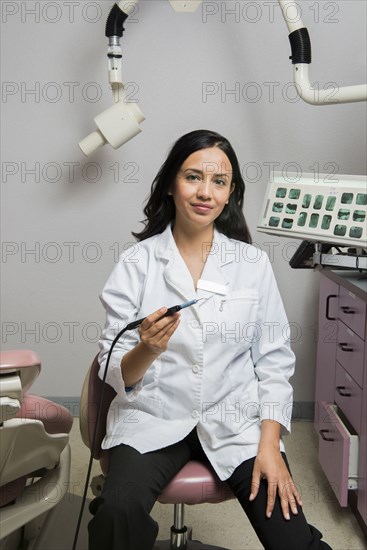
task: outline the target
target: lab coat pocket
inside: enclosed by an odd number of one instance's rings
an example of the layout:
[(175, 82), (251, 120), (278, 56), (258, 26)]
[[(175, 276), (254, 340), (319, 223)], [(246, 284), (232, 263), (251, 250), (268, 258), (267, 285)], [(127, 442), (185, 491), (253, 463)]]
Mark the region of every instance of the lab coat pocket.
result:
[(243, 289), (230, 292), (225, 296), (215, 296), (215, 306), (219, 332), (223, 343), (228, 343), (233, 344), (237, 343), (249, 347), (256, 337), (259, 329), (257, 325), (257, 318), (259, 303), (259, 295), (258, 291), (251, 289)]

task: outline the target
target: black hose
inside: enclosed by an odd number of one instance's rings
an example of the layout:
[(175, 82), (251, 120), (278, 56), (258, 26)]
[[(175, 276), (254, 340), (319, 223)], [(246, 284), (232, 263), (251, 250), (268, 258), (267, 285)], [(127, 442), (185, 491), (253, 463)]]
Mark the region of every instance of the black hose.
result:
[(105, 35), (106, 37), (117, 36), (121, 38), (123, 34), (124, 29), (123, 25), (128, 16), (128, 15), (119, 8), (117, 4), (114, 4), (108, 16), (106, 23)]
[(292, 32), (289, 36), (291, 46), (292, 54), (289, 58), (292, 60), (292, 64), (296, 64), (300, 63), (309, 64), (311, 63), (311, 43), (309, 35), (307, 28), (304, 27), (299, 29)]

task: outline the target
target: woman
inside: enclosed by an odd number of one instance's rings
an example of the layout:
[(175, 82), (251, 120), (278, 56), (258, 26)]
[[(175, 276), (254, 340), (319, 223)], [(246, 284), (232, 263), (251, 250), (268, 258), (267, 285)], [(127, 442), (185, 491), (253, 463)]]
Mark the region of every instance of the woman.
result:
[[(213, 131), (198, 130), (183, 136), (174, 145), (153, 183), (150, 197), (144, 210), (146, 221), (144, 231), (135, 235), (140, 242), (121, 256), (101, 295), (108, 319), (100, 342), (100, 376), (103, 377), (108, 352), (117, 330), (136, 319), (146, 317), (138, 330), (126, 333), (113, 350), (106, 380), (118, 393), (110, 408), (103, 447), (109, 450), (109, 470), (102, 495), (92, 505), (95, 516), (89, 524), (90, 549), (152, 550), (159, 528), (149, 514), (163, 488), (190, 458), (209, 461), (220, 478), (227, 481), (245, 511), (265, 548), (283, 550), (331, 548), (320, 540), (322, 534), (307, 524), (303, 515), (301, 498), (287, 466), (280, 431), (290, 429), (292, 389), (288, 381), (294, 370), (294, 356), (285, 337), (287, 320), (269, 261), (265, 254), (251, 245), (249, 232), (242, 212), (244, 184), (236, 156), (228, 140)], [(164, 316), (167, 307), (193, 299), (199, 300), (195, 305), (171, 316)]]

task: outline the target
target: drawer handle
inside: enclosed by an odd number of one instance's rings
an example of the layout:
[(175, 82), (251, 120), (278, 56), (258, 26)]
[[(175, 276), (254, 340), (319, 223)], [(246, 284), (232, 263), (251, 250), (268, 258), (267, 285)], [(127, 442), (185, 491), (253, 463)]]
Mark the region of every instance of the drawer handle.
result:
[(331, 317), (329, 313), (330, 301), (333, 298), (337, 298), (337, 295), (336, 295), (330, 294), (332, 295), (328, 295), (326, 301), (326, 310), (325, 315), (328, 320), (336, 320), (336, 318), (335, 317)]
[(356, 311), (351, 308), (352, 307), (346, 306), (341, 306), (340, 309), (344, 312), (342, 313), (349, 314), (354, 314), (355, 312)]
[(335, 439), (330, 437), (326, 437), (325, 434), (325, 433), (329, 433), (330, 430), (326, 429), (320, 429), (319, 432), (321, 436), (324, 441), (334, 441)]
[(348, 352), (353, 352), (353, 348), (347, 345), (349, 344), (345, 343), (339, 343), (338, 346), (343, 350), (341, 351)]
[(347, 389), (346, 388), (345, 386), (337, 386), (336, 389), (339, 394), (340, 395), (344, 397), (351, 397), (351, 393), (344, 392), (342, 391)]

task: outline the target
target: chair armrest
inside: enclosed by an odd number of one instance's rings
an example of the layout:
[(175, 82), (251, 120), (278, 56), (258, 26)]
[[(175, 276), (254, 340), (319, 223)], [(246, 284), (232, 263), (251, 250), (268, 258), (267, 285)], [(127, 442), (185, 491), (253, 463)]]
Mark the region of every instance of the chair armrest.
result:
[(34, 351), (30, 350), (6, 350), (0, 352), (0, 369), (14, 369), (25, 368), (35, 366), (41, 366), (41, 362), (39, 357)]
[(8, 350), (0, 352), (0, 375), (11, 373), (18, 373), (20, 378), (23, 392), (27, 391), (39, 374), (41, 369), (41, 362), (39, 356), (34, 352), (30, 350)]

